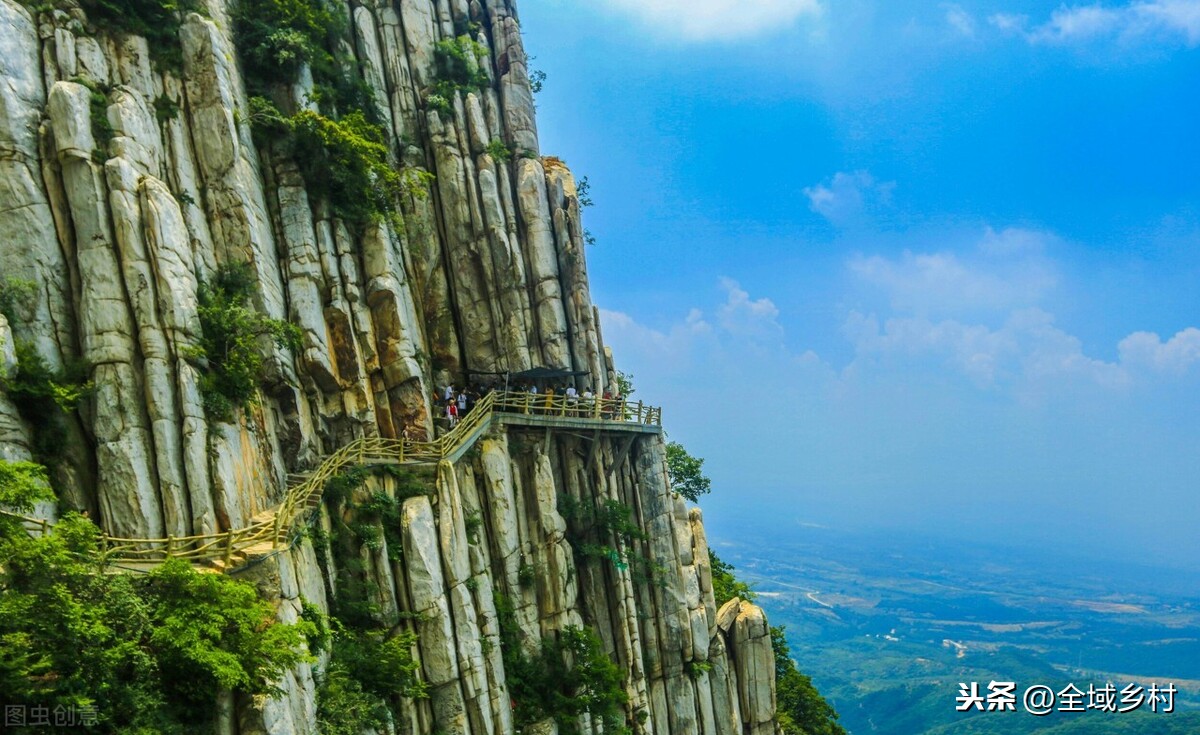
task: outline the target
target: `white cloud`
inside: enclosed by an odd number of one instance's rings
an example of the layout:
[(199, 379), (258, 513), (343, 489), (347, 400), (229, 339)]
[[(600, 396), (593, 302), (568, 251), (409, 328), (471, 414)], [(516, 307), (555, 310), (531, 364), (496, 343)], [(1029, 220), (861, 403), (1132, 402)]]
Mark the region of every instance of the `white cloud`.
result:
[(1182, 40), (1190, 47), (1200, 44), (1200, 0), (1144, 0), (1123, 5), (1111, 6), (1101, 4), (1062, 6), (1052, 12), (1048, 20), (1038, 25), (1031, 25), (1028, 16), (1000, 13), (989, 16), (989, 23), (1003, 31), (1017, 33), (1033, 44), (1069, 45), (1098, 40), (1117, 39), (1126, 43), (1149, 40)]
[(1117, 361), (1106, 361), (1085, 355), (1081, 340), (1056, 325), (1054, 316), (1042, 306), (1058, 284), (1057, 268), (1043, 251), (1058, 239), (1050, 233), (1014, 228), (997, 231), (987, 228), (974, 253), (915, 253), (908, 250), (898, 257), (860, 256), (847, 261), (847, 268), (860, 284), (888, 299), (889, 309), (882, 319), (872, 313), (850, 312), (842, 331), (854, 346), (858, 360), (903, 360), (918, 364), (931, 359), (964, 375), (980, 386), (1011, 385), (1021, 397), (1080, 381), (1104, 388), (1123, 387), (1140, 377), (1151, 380), (1165, 374), (1181, 376), (1200, 366), (1200, 328), (1186, 328), (1165, 342), (1157, 334), (1137, 332), (1119, 341)]
[(974, 17), (960, 6), (956, 4), (949, 4), (944, 6), (946, 11), (945, 18), (948, 25), (959, 34), (966, 37), (973, 38), (976, 34), (976, 25)]
[[(780, 311), (768, 297), (751, 300), (748, 292), (742, 289), (738, 282), (728, 278), (721, 278), (720, 284), (727, 294), (726, 302), (717, 308), (718, 325), (732, 336), (757, 340), (780, 339), (784, 330), (777, 320)], [(700, 313), (695, 308), (692, 312)]]
[(730, 355), (749, 346), (768, 349), (778, 349), (784, 331), (777, 319), (780, 311), (768, 297), (754, 299), (736, 280), (723, 277), (718, 282), (725, 295), (725, 300), (714, 308), (715, 316), (711, 321), (701, 308), (691, 308), (683, 318), (662, 329), (656, 329), (637, 322), (633, 317), (623, 312), (600, 309), (603, 330), (607, 340), (665, 365), (679, 366), (693, 358), (702, 363), (723, 345), (729, 348)]
[(852, 223), (874, 206), (890, 204), (892, 193), (896, 187), (895, 182), (878, 182), (868, 171), (860, 170), (850, 173), (838, 172), (830, 180), (802, 189), (809, 201), (810, 209), (823, 216), (835, 225), (842, 226)]
[(749, 3), (742, 0), (605, 0), (609, 6), (630, 16), (659, 34), (690, 41), (739, 40), (777, 31), (793, 25), (801, 18), (818, 16), (823, 9), (819, 0), (755, 0)]
[(1074, 391), (1094, 391), (1092, 397), (1115, 396), (1133, 385), (1159, 385), (1164, 377), (1187, 378), (1200, 374), (1200, 328), (1188, 327), (1166, 340), (1148, 332), (1136, 332), (1119, 341), (1116, 359), (1106, 360), (1089, 355), (1080, 339), (1059, 325), (1054, 315), (1037, 303), (1057, 286), (1056, 271), (1040, 250), (1052, 234), (1016, 229), (996, 231), (988, 229), (974, 254), (907, 252), (893, 259), (877, 255), (850, 260), (846, 267), (865, 286), (886, 296), (891, 304), (877, 313), (856, 309), (846, 312), (841, 328), (853, 356), (838, 368), (810, 349), (790, 349), (780, 307), (769, 297), (753, 295), (732, 278), (719, 279), (723, 298), (692, 309), (663, 328), (648, 327), (625, 313), (601, 310), (605, 335), (616, 351), (619, 364), (631, 357), (637, 371), (664, 381), (709, 382), (715, 389), (733, 392), (756, 375), (785, 375), (818, 383), (806, 391), (832, 401), (841, 392), (884, 381), (913, 381), (934, 385), (946, 379), (962, 379), (964, 388), (1001, 393), (1023, 404), (1037, 404)]
[(979, 245), (981, 252), (990, 256), (1010, 256), (1024, 254), (1040, 254), (1046, 250), (1047, 246), (1059, 242), (1059, 238), (1051, 233), (1035, 230), (1012, 227), (997, 231), (988, 226)]
[(898, 258), (856, 256), (848, 261), (847, 267), (860, 282), (884, 292), (894, 310), (924, 315), (934, 314), (959, 315), (966, 311), (1013, 309), (1037, 304), (1056, 284), (1057, 276), (1051, 263), (1040, 255), (1048, 236), (1034, 231), (1006, 230), (998, 233), (988, 228), (978, 246), (981, 257), (962, 257), (952, 252), (924, 253), (905, 252)]
[(1110, 388), (1127, 384), (1130, 376), (1123, 366), (1088, 357), (1083, 352), (1080, 340), (1056, 326), (1052, 315), (1040, 309), (1032, 308), (1013, 311), (1001, 327), (993, 329), (981, 324), (968, 324), (952, 319), (934, 321), (924, 317), (888, 318), (881, 327), (876, 316), (852, 313), (847, 320), (844, 331), (854, 344), (859, 357), (870, 359), (877, 356), (916, 359), (931, 357), (960, 372), (982, 387), (1011, 383), (1020, 393), (1047, 385), (1064, 385), (1081, 379)]
[(1028, 25), (1029, 20), (1028, 16), (1015, 14), (1001, 13), (992, 14), (988, 19), (989, 23), (1002, 31), (1009, 32), (1016, 32), (1024, 30)]
[(1157, 371), (1183, 375), (1192, 365), (1200, 363), (1200, 329), (1190, 327), (1179, 332), (1164, 343), (1157, 334), (1146, 332), (1136, 332), (1123, 339), (1118, 346), (1121, 362), (1129, 365), (1142, 367)]

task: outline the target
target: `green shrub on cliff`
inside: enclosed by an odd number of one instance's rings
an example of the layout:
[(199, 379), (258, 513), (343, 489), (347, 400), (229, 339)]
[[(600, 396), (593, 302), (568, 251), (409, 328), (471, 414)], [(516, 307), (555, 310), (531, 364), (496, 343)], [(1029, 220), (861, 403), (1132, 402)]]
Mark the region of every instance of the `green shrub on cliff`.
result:
[(441, 94), (448, 98), (456, 91), (472, 91), (488, 87), (490, 81), (484, 68), (484, 61), (488, 55), (488, 49), (464, 34), (452, 39), (443, 39), (435, 44), (434, 52), (437, 77), (434, 87), (435, 93)]
[(31, 280), (8, 277), (0, 278), (0, 313), (5, 316), (10, 325), (17, 321), (22, 305), (32, 301), (35, 297), (37, 284)]
[[(331, 534), (317, 541), (318, 558), (325, 575), (336, 575), (337, 594), (328, 619), (306, 605), (306, 616), (324, 621), (316, 627), (328, 629), (330, 657), (325, 669), (318, 671), (317, 718), (323, 735), (356, 735), (369, 729), (383, 731), (400, 697), (424, 697), (427, 689), (419, 677), (419, 664), (412, 655), (416, 635), (397, 626), (401, 616), (386, 616), (378, 605), (379, 590), (363, 560), (366, 552), (379, 549), (386, 540), (388, 554), (394, 562), (400, 560), (400, 500), (433, 491), (433, 478), (429, 471), (391, 465), (361, 465), (349, 469), (328, 480), (322, 497), (330, 511)], [(367, 494), (361, 490), (371, 475), (387, 475), (394, 479), (394, 495), (378, 488)], [(333, 564), (325, 553), (325, 538), (333, 549)]]
[(427, 688), (418, 676), (420, 665), (411, 654), (417, 636), (410, 632), (391, 633), (385, 630), (358, 630), (345, 626), (334, 617), (330, 621), (332, 633), (331, 655), (327, 666), (316, 674), (318, 682), (317, 717), (322, 735), (358, 735), (368, 728), (383, 732), (390, 719), (388, 703), (400, 697), (424, 697)]
[(151, 57), (157, 68), (179, 72), (182, 68), (182, 51), (179, 38), (179, 33), (184, 16), (189, 12), (201, 10), (202, 6), (197, 0), (80, 0), (91, 24), (98, 29), (112, 33), (142, 36), (146, 38)]
[(629, 570), (634, 580), (638, 582), (650, 582), (664, 570), (638, 551), (647, 537), (634, 518), (632, 509), (627, 505), (611, 498), (597, 504), (587, 501), (581, 501), (563, 493), (559, 498), (558, 507), (568, 525), (566, 537), (576, 552), (585, 558), (609, 560), (620, 571)]
[(704, 460), (693, 456), (678, 442), (669, 442), (666, 447), (666, 456), (668, 468), (668, 475), (672, 490), (678, 493), (688, 500), (694, 503), (698, 502), (700, 496), (711, 492), (711, 480), (701, 472)]
[(340, 51), (348, 30), (346, 17), (331, 6), (317, 0), (237, 0), (232, 9), (235, 41), (241, 61), (247, 90), (252, 95), (268, 95), (273, 87), (291, 85), (298, 81), (301, 68), (307, 64), (313, 79), (312, 97), (324, 114), (334, 116), (357, 110), (376, 123), (373, 100), (374, 92), (363, 80), (357, 59)]
[(402, 195), (425, 196), (431, 175), (412, 169), (394, 169), (390, 161), (385, 132), (382, 127), (369, 121), (361, 111), (352, 111), (337, 121), (312, 110), (304, 110), (287, 117), (267, 99), (256, 97), (250, 99), (250, 119), (259, 142), (273, 146), (280, 154), (291, 157), (300, 168), (310, 197), (327, 200), (336, 216), (355, 226), (363, 226), (394, 214), (398, 197)]
[(534, 655), (527, 654), (521, 642), (521, 634), (511, 602), (506, 596), (496, 593), (496, 604), (500, 627), (501, 650), (507, 683), (514, 707), (514, 725), (517, 732), (543, 719), (554, 718), (562, 735), (576, 735), (580, 732), (578, 718), (587, 713), (604, 724), (604, 732), (614, 735), (629, 735), (625, 707), (628, 702), (622, 671), (608, 656), (598, 635), (589, 627), (568, 626), (543, 640)]
[(810, 677), (799, 672), (791, 657), (783, 626), (771, 626), (770, 631), (775, 663), (777, 703), (777, 718), (784, 735), (847, 735), (846, 730), (837, 722), (838, 714), (814, 686)]
[(724, 562), (709, 548), (709, 558), (712, 583), (715, 600), (718, 608), (734, 597), (753, 602), (756, 598), (755, 594), (747, 584), (734, 577), (732, 565)]
[(15, 372), (0, 379), (0, 387), (14, 404), (21, 416), (32, 427), (33, 451), (36, 458), (44, 464), (53, 462), (60, 457), (66, 446), (68, 415), (91, 390), (92, 386), (87, 380), (87, 365), (81, 361), (70, 361), (63, 368), (53, 369), (37, 352), (31, 343), (17, 340), (15, 347), (17, 366)]
[[(791, 658), (783, 626), (771, 626), (770, 632), (775, 664), (777, 703), (777, 718), (784, 735), (846, 735), (845, 729), (837, 722), (838, 714), (814, 686), (810, 677), (801, 673)], [(735, 578), (732, 565), (724, 562), (710, 548), (709, 556), (714, 595), (718, 608), (734, 597), (753, 602), (755, 596), (749, 585)]]
[(272, 319), (253, 309), (249, 302), (254, 289), (254, 272), (247, 263), (222, 265), (209, 283), (201, 283), (198, 293), (199, 303), (198, 313), (202, 329), (200, 344), (188, 356), (201, 365), (203, 371), (200, 385), (206, 411), (212, 420), (232, 421), (234, 409), (248, 409), (255, 401), (259, 385), (265, 376), (265, 360), (259, 341), (266, 338), (283, 347), (296, 347), (300, 337), (299, 328), (284, 321)]
[[(98, 529), (84, 517), (68, 513), (45, 537), (30, 537), (18, 523), (0, 523), (0, 689), (8, 706), (74, 708), (77, 715), (96, 719), (92, 733), (194, 733), (210, 731), (218, 692), (226, 688), (245, 695), (275, 695), (278, 675), (307, 658), (303, 645), (309, 622), (287, 625), (277, 622), (272, 604), (259, 598), (254, 586), (225, 576), (200, 573), (176, 559), (143, 577), (104, 573), (97, 543)], [(12, 489), (9, 481), (0, 478), (0, 485)]]
[(253, 93), (262, 93), (273, 83), (289, 84), (295, 81), (301, 67), (306, 64), (314, 68), (325, 69), (334, 65), (332, 55), (325, 49), (331, 38), (344, 30), (345, 22), (329, 5), (307, 0), (238, 0), (231, 8), (235, 44), (242, 59), (247, 88)]
[[(22, 461), (15, 462), (0, 460), (0, 509), (18, 513), (30, 512), (38, 502), (52, 501), (55, 497), (49, 485), (46, 468), (38, 463)], [(0, 523), (8, 523), (14, 520), (0, 515)], [(10, 528), (9, 532), (16, 532)]]

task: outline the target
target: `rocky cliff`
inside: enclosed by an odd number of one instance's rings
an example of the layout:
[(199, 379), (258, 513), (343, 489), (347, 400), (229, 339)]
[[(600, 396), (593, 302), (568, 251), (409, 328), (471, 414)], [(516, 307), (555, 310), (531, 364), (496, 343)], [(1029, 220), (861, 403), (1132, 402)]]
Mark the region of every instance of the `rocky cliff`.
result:
[[(525, 55), (512, 0), (403, 0), (322, 6), (337, 22), (325, 43), (343, 78), (366, 92), (366, 114), (388, 165), (404, 177), (373, 216), (354, 218), (336, 170), (324, 182), (297, 146), (282, 146), (252, 97), (234, 9), (217, 0), (176, 12), (140, 34), (112, 19), (113, 3), (36, 6), (0, 0), (0, 282), (7, 290), (8, 317), (0, 316), (0, 375), (19, 372), (18, 346), (52, 372), (82, 363), (93, 388), (61, 426), (51, 475), (64, 506), (83, 511), (115, 537), (181, 537), (239, 529), (280, 501), (292, 476), (360, 436), (436, 435), (434, 391), (476, 374), (546, 365), (579, 371), (598, 393), (616, 379), (590, 298), (576, 185), (565, 165), (540, 153)], [(569, 626), (590, 626), (623, 673), (629, 726), (639, 733), (771, 733), (775, 731), (772, 653), (762, 610), (737, 601), (715, 609), (701, 516), (670, 491), (661, 437), (508, 428), (494, 430), (460, 461), (440, 464), (431, 492), (404, 497), (393, 477), (369, 477), (354, 493), (398, 499), (399, 515), (375, 542), (352, 544), (353, 570), (335, 537), (355, 512), (345, 500), (320, 507), (309, 533), (240, 572), (276, 602), (281, 620), (296, 620), (305, 602), (327, 613), (348, 579), (366, 591), (376, 615), (416, 634), (415, 652), (428, 696), (405, 699), (390, 725), (397, 732), (490, 735), (514, 731), (514, 703), (506, 685), (499, 600), (529, 648)], [(253, 311), (299, 327), (295, 341), (259, 340), (258, 398), (222, 416), (205, 400), (204, 285), (233, 263), (250, 273)], [(281, 697), (217, 701), (221, 733), (316, 732), (314, 673), (326, 656), (287, 675)], [(350, 108), (323, 114), (320, 77), (311, 53), (263, 90), (279, 120), (327, 125)], [(622, 556), (584, 553), (570, 538), (581, 508), (601, 508), (626, 507), (639, 531), (617, 540)], [(0, 460), (38, 455), (38, 419), (0, 391)], [(460, 51), (473, 83), (446, 84), (447, 41)], [(585, 732), (605, 729), (583, 717)]]

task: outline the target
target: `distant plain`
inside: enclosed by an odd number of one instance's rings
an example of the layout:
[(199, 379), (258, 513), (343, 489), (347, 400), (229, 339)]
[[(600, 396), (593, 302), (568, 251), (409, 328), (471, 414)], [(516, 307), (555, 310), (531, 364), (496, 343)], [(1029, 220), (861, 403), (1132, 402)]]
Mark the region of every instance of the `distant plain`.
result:
[[(785, 624), (794, 659), (841, 714), (841, 723), (854, 735), (991, 735), (1031, 733), (1042, 735), (1193, 735), (1200, 732), (1200, 578), (1175, 569), (1142, 567), (1045, 551), (885, 533), (854, 533), (803, 523), (792, 528), (714, 535), (713, 546), (754, 587), (773, 624)], [(1147, 704), (1133, 712), (1055, 712), (1040, 718), (1024, 712), (1019, 695), (1029, 686), (1041, 683), (1059, 691), (1072, 682), (1082, 690), (1108, 682), (1117, 687), (1175, 684), (1174, 713), (1152, 712)], [(992, 680), (1017, 683), (1017, 712), (956, 712), (959, 683), (977, 682), (984, 693)]]

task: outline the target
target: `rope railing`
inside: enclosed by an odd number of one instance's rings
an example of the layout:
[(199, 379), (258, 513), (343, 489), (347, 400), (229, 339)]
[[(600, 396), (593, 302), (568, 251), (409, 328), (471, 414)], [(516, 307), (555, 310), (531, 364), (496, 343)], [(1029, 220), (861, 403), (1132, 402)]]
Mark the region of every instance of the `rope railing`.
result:
[[(661, 426), (661, 409), (622, 399), (571, 397), (561, 394), (514, 392), (490, 392), (451, 429), (433, 441), (378, 437), (363, 437), (348, 443), (327, 457), (303, 481), (288, 489), (272, 514), (240, 528), (215, 533), (159, 538), (138, 538), (101, 535), (100, 545), (109, 563), (160, 562), (169, 558), (179, 558), (193, 563), (220, 562), (228, 569), (240, 551), (256, 547), (278, 548), (285, 543), (297, 524), (315, 508), (329, 480), (355, 466), (367, 464), (427, 464), (447, 459), (479, 437), (478, 430), (493, 419), (497, 413), (584, 420), (615, 428), (614, 424)], [(49, 521), (0, 510), (0, 515), (20, 521), (31, 535), (46, 535), (54, 524)]]

